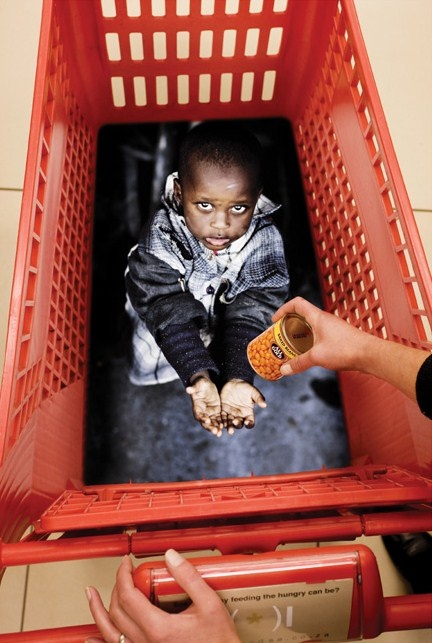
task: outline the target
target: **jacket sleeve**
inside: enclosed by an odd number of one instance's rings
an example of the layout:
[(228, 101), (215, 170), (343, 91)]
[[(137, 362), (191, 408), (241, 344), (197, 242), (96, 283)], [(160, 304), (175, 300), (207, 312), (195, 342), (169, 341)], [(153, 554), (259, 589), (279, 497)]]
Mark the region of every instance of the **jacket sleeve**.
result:
[(416, 395), (418, 404), (421, 411), (428, 418), (432, 419), (432, 355), (430, 355), (422, 364), (417, 375), (415, 386), (416, 388)]
[(199, 328), (206, 319), (206, 312), (204, 306), (194, 298), (190, 292), (185, 290), (182, 274), (167, 263), (145, 251), (143, 247), (138, 245), (131, 251), (128, 261), (128, 268), (125, 276), (127, 292), (133, 307), (155, 337), (159, 331), (173, 324), (180, 324), (194, 320)]
[(183, 383), (187, 385), (191, 376), (202, 369), (218, 373), (218, 368), (201, 340), (200, 331), (207, 317), (206, 308), (189, 292), (184, 290), (182, 275), (168, 264), (147, 252), (139, 244), (130, 253), (125, 277), (126, 289), (132, 305), (139, 316), (145, 323), (168, 360), (177, 372)]
[(223, 346), (223, 362), (221, 366), (224, 379), (242, 379), (252, 383), (254, 378), (254, 372), (248, 361), (246, 351), (248, 343), (255, 337), (272, 324), (271, 318), (274, 313), (288, 298), (288, 285), (277, 288), (260, 288), (250, 289), (238, 295), (233, 302), (225, 306)]

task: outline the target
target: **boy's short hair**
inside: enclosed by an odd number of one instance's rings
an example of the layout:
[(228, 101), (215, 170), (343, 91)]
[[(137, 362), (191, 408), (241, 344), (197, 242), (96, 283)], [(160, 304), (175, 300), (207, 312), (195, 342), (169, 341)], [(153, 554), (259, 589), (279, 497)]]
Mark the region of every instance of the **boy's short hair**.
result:
[(194, 162), (204, 163), (222, 168), (234, 166), (240, 166), (248, 170), (254, 177), (258, 188), (262, 188), (262, 149), (258, 140), (251, 132), (240, 125), (221, 121), (207, 121), (193, 127), (187, 134), (180, 145), (179, 153), (178, 172), (180, 181), (186, 181), (189, 177), (191, 168)]

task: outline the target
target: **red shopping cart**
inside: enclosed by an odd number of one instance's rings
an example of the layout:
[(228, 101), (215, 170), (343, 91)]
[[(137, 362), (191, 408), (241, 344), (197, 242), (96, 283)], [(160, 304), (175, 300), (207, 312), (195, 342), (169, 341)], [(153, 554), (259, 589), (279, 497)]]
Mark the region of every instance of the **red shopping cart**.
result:
[[(83, 470), (93, 209), (98, 131), (103, 125), (204, 120), (214, 118), (284, 118), (292, 124), (324, 306), (356, 326), (390, 340), (427, 349), (432, 347), (432, 290), (429, 270), (390, 138), (351, 0), (255, 0), (214, 2), (210, 0), (44, 0), (39, 52), (0, 407), (0, 567), (39, 562), (135, 553), (138, 557), (159, 554), (174, 543), (182, 551), (216, 548), (225, 556), (248, 551), (260, 556), (284, 543), (352, 539), (357, 536), (431, 530), (431, 425), (404, 395), (362, 374), (343, 372), (340, 378), (352, 464), (351, 468), (257, 477), (186, 482), (88, 486), (83, 483)], [(364, 563), (365, 577), (380, 597), (380, 580), (369, 554), (355, 546), (329, 553), (336, 576), (349, 558), (351, 573), (331, 580), (351, 579), (347, 602), (348, 636), (372, 637), (384, 629), (408, 629), (430, 625), (430, 597), (398, 597), (376, 601), (373, 622), (352, 570)], [(84, 627), (0, 636), (0, 640), (82, 641), (94, 628)], [(321, 575), (324, 556), (318, 549), (300, 582), (328, 583)], [(66, 534), (68, 538), (48, 539), (53, 532)]]

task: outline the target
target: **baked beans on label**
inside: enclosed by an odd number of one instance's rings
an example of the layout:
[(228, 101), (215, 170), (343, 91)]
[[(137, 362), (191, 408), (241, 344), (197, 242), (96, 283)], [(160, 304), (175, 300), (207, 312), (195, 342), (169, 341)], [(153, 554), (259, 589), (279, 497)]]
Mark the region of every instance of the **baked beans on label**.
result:
[(247, 356), (252, 367), (258, 375), (267, 380), (275, 381), (281, 378), (280, 367), (284, 363), (310, 348), (313, 342), (312, 330), (305, 320), (298, 315), (287, 314), (249, 343), (247, 349)]

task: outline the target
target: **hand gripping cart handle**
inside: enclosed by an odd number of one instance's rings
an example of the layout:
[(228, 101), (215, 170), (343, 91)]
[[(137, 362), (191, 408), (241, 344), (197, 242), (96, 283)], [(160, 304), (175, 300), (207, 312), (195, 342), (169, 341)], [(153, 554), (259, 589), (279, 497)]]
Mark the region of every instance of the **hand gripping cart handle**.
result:
[[(413, 628), (430, 626), (431, 609), (430, 597), (424, 595), (384, 598), (376, 558), (370, 549), (364, 546), (339, 546), (274, 552), (262, 554), (213, 556), (191, 560), (206, 581), (218, 594), (230, 613), (241, 639), (246, 643), (333, 641), (346, 641), (376, 638), (381, 632)], [(154, 604), (169, 612), (179, 612), (186, 608), (190, 601), (162, 563), (148, 562), (140, 565), (135, 571), (134, 582)]]

